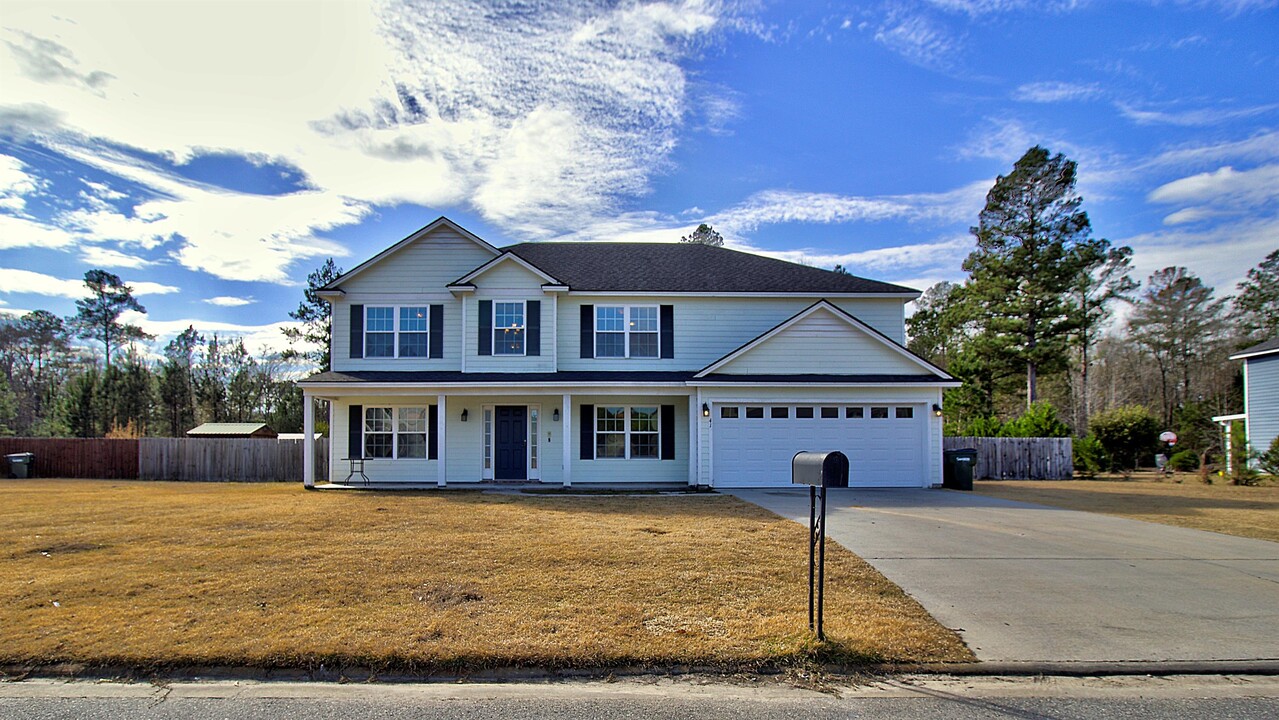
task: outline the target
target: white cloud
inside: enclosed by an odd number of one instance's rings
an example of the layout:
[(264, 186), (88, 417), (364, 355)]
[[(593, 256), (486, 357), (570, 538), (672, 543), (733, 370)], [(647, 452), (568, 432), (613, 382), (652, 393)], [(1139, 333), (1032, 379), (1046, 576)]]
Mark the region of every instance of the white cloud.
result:
[(1095, 84), (1085, 84), (1055, 81), (1046, 81), (1023, 84), (1013, 92), (1013, 99), (1024, 102), (1043, 103), (1052, 103), (1078, 101), (1093, 99), (1101, 94), (1101, 88)]
[(1163, 124), (1186, 127), (1195, 127), (1219, 124), (1233, 120), (1258, 116), (1279, 109), (1279, 104), (1270, 104), (1238, 109), (1202, 109), (1177, 111), (1173, 112), (1141, 109), (1126, 103), (1117, 103), (1116, 107), (1123, 117), (1139, 125)]
[(162, 347), (170, 340), (188, 327), (193, 327), (208, 340), (215, 333), (222, 339), (242, 338), (250, 352), (257, 355), (278, 353), (290, 347), (282, 332), (283, 327), (299, 327), (299, 323), (290, 321), (258, 325), (246, 325), (191, 318), (160, 320), (131, 311), (127, 311), (121, 315), (121, 321), (137, 325), (156, 338), (153, 342), (154, 347)]
[(1147, 197), (1149, 201), (1164, 204), (1178, 204), (1188, 206), (1166, 217), (1164, 221), (1167, 225), (1187, 223), (1234, 213), (1250, 211), (1279, 201), (1279, 164), (1273, 164), (1239, 172), (1229, 166), (1179, 179), (1165, 184), (1150, 192)]
[(1130, 245), (1133, 249), (1134, 279), (1143, 280), (1156, 270), (1175, 265), (1184, 266), (1197, 275), (1207, 284), (1216, 288), (1219, 296), (1234, 293), (1236, 284), (1244, 279), (1248, 270), (1254, 267), (1269, 253), (1276, 249), (1276, 240), (1279, 236), (1279, 217), (1241, 219), (1234, 222), (1223, 222), (1207, 228), (1185, 229), (1180, 228), (1145, 233), (1115, 241), (1115, 245)]
[(248, 305), (258, 301), (250, 297), (248, 298), (232, 296), (217, 296), (203, 300), (205, 303), (217, 306), (226, 307), (236, 307)]
[[(0, 52), (0, 114), (6, 126), (51, 144), (59, 151), (155, 191), (131, 216), (100, 202), (67, 219), (89, 237), (140, 244), (180, 243), (175, 255), (185, 266), (224, 277), (281, 282), (296, 259), (341, 252), (315, 234), (361, 220), (372, 207), (410, 202), (435, 207), (469, 203), (496, 226), (527, 237), (542, 237), (579, 227), (584, 219), (609, 213), (618, 199), (646, 193), (650, 174), (661, 171), (687, 113), (687, 81), (680, 63), (699, 40), (732, 19), (718, 2), (692, 0), (613, 7), (607, 2), (494, 7), (459, 0), (416, 5), (329, 3), (320, 11), (294, 4), (183, 3), (152, 5), (42, 4), (7, 8)], [(196, 185), (126, 160), (108, 147), (136, 148), (181, 162), (214, 151), (286, 164), (301, 171), (311, 189), (279, 196), (259, 196)], [(715, 121), (728, 117), (723, 103), (707, 110)]]
[(928, 69), (946, 70), (953, 66), (956, 57), (962, 49), (962, 41), (954, 36), (948, 29), (924, 15), (899, 13), (893, 12), (875, 33), (875, 40), (912, 63)]
[(44, 184), (38, 178), (26, 172), (26, 166), (20, 159), (0, 153), (0, 209), (20, 212), (25, 209), (25, 197), (36, 192)]
[(981, 208), (990, 183), (984, 179), (947, 192), (862, 197), (784, 190), (770, 190), (754, 194), (741, 204), (715, 214), (706, 220), (727, 237), (739, 238), (763, 225), (788, 222), (832, 223), (869, 222), (897, 219), (916, 221), (956, 222), (974, 217)]
[(80, 248), (82, 261), (95, 267), (102, 268), (125, 268), (136, 269), (154, 265), (155, 263), (146, 259), (114, 250), (95, 246), (84, 246)]
[(1263, 131), (1243, 140), (1203, 144), (1193, 144), (1166, 150), (1143, 163), (1144, 167), (1194, 168), (1229, 161), (1241, 161), (1259, 162), (1279, 158), (1279, 131)]
[(6, 214), (0, 214), (0, 249), (23, 247), (62, 248), (72, 246), (76, 241), (75, 235), (62, 229), (24, 218)]
[[(0, 268), (0, 293), (31, 294), (72, 299), (84, 298), (87, 294), (83, 279), (66, 279), (28, 270), (12, 268)], [(179, 293), (180, 288), (153, 282), (124, 280), (125, 284), (131, 287), (135, 296)]]
[(958, 268), (961, 260), (973, 248), (973, 239), (967, 235), (959, 235), (931, 242), (848, 253), (837, 253), (807, 249), (776, 251), (753, 249), (756, 253), (788, 261), (827, 268), (840, 264), (854, 274), (863, 274), (867, 271), (898, 274), (907, 269), (917, 270), (922, 268), (939, 269)]

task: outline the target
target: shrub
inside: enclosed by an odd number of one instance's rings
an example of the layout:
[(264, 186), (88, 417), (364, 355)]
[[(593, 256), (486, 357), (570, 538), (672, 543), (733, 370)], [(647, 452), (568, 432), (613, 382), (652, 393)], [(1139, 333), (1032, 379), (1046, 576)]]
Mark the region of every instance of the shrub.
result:
[(1259, 454), (1258, 458), (1261, 469), (1268, 474), (1275, 476), (1279, 476), (1279, 435), (1271, 441), (1268, 451)]
[(1199, 463), (1199, 457), (1193, 450), (1185, 449), (1174, 453), (1169, 460), (1169, 465), (1173, 470), (1185, 472), (1189, 472), (1198, 469)]
[(1157, 447), (1160, 422), (1144, 407), (1137, 405), (1115, 407), (1090, 419), (1090, 428), (1110, 459), (1110, 468), (1118, 470), (1134, 470), (1140, 462), (1151, 457)]
[(1035, 402), (1022, 415), (1004, 424), (999, 433), (1003, 437), (1069, 437), (1071, 433), (1070, 428), (1058, 418), (1056, 410), (1049, 402)]
[(965, 421), (957, 421), (953, 423), (948, 423), (944, 433), (949, 436), (988, 437), (995, 437), (1000, 435), (1003, 425), (998, 418), (992, 416), (988, 417), (981, 417)]
[(1072, 453), (1074, 470), (1082, 476), (1088, 478), (1094, 477), (1097, 473), (1107, 468), (1109, 464), (1104, 448), (1093, 434), (1085, 437), (1073, 439), (1072, 448)]

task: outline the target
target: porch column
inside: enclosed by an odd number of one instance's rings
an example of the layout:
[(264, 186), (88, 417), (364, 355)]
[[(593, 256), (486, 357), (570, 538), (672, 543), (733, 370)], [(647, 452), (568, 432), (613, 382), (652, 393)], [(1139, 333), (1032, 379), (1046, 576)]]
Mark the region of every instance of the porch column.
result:
[(437, 397), (437, 483), (440, 488), (446, 486), (446, 428), (447, 422), (446, 395), (440, 393)]
[(303, 402), (303, 431), (304, 435), (303, 442), (303, 482), (306, 489), (314, 488), (315, 459), (314, 424), (314, 399), (304, 391)]
[(565, 393), (562, 397), (562, 406), (561, 413), (563, 430), (562, 441), (563, 487), (571, 487), (571, 473), (572, 463), (571, 442), (573, 435), (571, 394)]
[(688, 450), (689, 454), (688, 469), (688, 484), (693, 487), (699, 483), (699, 479), (697, 471), (700, 439), (700, 389), (696, 397), (692, 395), (688, 396), (689, 411), (689, 427), (688, 431), (689, 435)]

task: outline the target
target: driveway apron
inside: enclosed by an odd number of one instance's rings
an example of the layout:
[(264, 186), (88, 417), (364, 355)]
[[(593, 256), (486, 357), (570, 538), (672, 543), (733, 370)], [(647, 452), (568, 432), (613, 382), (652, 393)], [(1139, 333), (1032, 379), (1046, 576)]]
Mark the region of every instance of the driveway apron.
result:
[[(828, 536), (857, 554), (914, 597), (945, 626), (956, 629), (982, 661), (1194, 661), (1279, 659), (1279, 543), (1256, 540), (943, 490), (901, 489), (829, 490)], [(806, 489), (729, 491), (734, 495), (806, 525), (809, 519)]]

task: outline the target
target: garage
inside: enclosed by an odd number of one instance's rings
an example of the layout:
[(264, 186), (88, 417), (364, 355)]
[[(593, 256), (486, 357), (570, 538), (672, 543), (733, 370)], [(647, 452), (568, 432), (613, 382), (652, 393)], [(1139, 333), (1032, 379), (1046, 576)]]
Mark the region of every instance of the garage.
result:
[(894, 404), (878, 402), (859, 404), (790, 404), (764, 403), (716, 404), (712, 418), (712, 462), (713, 484), (717, 487), (774, 487), (790, 485), (790, 461), (796, 452), (838, 450), (850, 458), (850, 485), (865, 487), (919, 487), (928, 485), (926, 470), (927, 446), (927, 406), (922, 404)]

